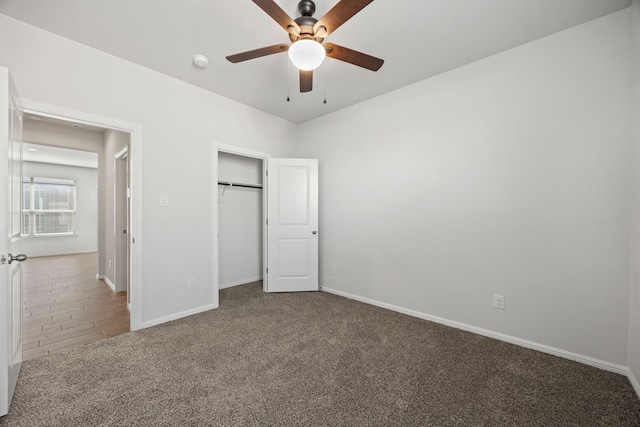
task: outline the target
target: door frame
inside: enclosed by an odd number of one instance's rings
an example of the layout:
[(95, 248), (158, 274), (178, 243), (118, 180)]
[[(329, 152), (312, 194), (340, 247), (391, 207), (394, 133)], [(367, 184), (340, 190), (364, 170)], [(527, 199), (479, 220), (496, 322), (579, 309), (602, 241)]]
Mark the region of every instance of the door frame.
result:
[[(115, 233), (114, 246), (115, 252), (113, 258), (115, 262), (114, 276), (116, 292), (128, 291), (127, 299), (130, 308), (129, 270), (128, 266), (129, 262), (128, 258), (128, 253), (130, 249), (128, 242), (128, 238), (130, 226), (128, 191), (129, 187), (129, 161), (128, 154), (129, 148), (125, 147), (114, 155), (114, 235)], [(117, 225), (124, 225), (126, 232), (127, 239), (123, 241), (121, 232), (122, 228)], [(122, 258), (126, 264), (123, 266), (119, 265)], [(125, 284), (123, 285), (121, 278), (124, 278)], [(124, 257), (119, 252), (124, 251)], [(124, 276), (121, 272), (124, 266)]]
[(129, 263), (129, 281), (131, 289), (130, 322), (131, 331), (142, 329), (142, 232), (142, 126), (137, 124), (97, 115), (23, 99), (23, 110), (26, 115), (30, 113), (57, 119), (124, 132), (130, 134), (129, 153), (130, 181), (131, 195), (130, 202), (131, 216), (130, 220)]
[(263, 248), (263, 291), (267, 292), (268, 279), (266, 269), (268, 264), (267, 237), (267, 227), (264, 221), (267, 216), (267, 181), (264, 174), (267, 169), (267, 160), (272, 156), (270, 154), (225, 144), (214, 144), (212, 152), (212, 217), (214, 220), (212, 226), (212, 272), (213, 294), (215, 297), (215, 307), (219, 306), (219, 244), (218, 203), (219, 199), (218, 192), (218, 156), (219, 152), (257, 159), (262, 161), (263, 185), (263, 211), (262, 215), (263, 225), (263, 234), (262, 238)]

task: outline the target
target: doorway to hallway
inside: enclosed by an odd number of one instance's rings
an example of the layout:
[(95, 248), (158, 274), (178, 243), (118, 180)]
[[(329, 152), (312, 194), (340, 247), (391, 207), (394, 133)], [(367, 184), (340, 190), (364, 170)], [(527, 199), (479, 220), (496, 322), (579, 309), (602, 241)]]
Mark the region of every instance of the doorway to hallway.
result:
[(23, 329), (23, 359), (27, 360), (56, 353), (80, 345), (129, 332), (130, 317), (127, 305), (127, 292), (115, 292), (102, 280), (96, 278), (98, 259), (97, 253), (82, 254), (29, 258), (23, 265), (23, 296), (24, 306)]

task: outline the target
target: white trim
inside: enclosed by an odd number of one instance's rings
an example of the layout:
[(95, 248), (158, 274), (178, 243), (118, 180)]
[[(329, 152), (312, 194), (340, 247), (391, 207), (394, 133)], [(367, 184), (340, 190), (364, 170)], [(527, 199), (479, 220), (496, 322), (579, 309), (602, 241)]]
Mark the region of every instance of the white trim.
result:
[(24, 113), (34, 113), (41, 116), (58, 119), (62, 119), (80, 124), (85, 124), (91, 126), (103, 127), (126, 132), (130, 132), (135, 128), (140, 126), (132, 123), (121, 121), (120, 120), (78, 111), (48, 104), (46, 104), (31, 100), (23, 99), (22, 101)]
[(128, 147), (124, 147), (123, 149), (118, 152), (114, 154), (114, 158), (116, 159), (120, 159), (126, 155), (128, 154)]
[(131, 243), (129, 255), (130, 259), (131, 308), (130, 327), (132, 331), (143, 329), (142, 314), (142, 242), (142, 146), (143, 138), (141, 125), (57, 106), (45, 104), (30, 100), (22, 100), (24, 112), (71, 121), (76, 123), (107, 128), (122, 131), (130, 134), (129, 156), (130, 154), (131, 221), (130, 237), (135, 244)]
[(106, 275), (99, 275), (98, 273), (97, 278), (98, 280), (102, 280), (110, 287), (113, 292), (116, 292), (115, 285)]
[[(219, 285), (219, 241), (218, 218), (219, 218), (218, 207), (219, 200), (218, 193), (218, 153), (222, 152), (246, 157), (250, 157), (262, 160), (263, 176), (263, 212), (262, 221), (267, 217), (267, 184), (264, 175), (267, 159), (271, 157), (269, 153), (260, 152), (235, 146), (214, 143), (211, 157), (212, 165), (212, 216), (213, 220), (212, 227), (212, 282), (213, 286), (214, 302), (217, 308), (219, 301), (218, 290), (236, 285), (231, 284)], [(268, 264), (267, 241), (267, 228), (263, 223), (263, 272)], [(265, 274), (262, 279), (263, 281), (263, 289), (266, 293), (268, 278)]]
[(211, 189), (212, 188), (211, 200), (212, 216), (212, 255), (211, 264), (213, 305), (217, 308), (219, 305), (219, 240), (218, 221), (218, 206), (219, 198), (217, 193), (218, 189), (217, 178), (218, 180), (218, 149), (214, 144), (211, 155), (212, 175)]
[[(70, 167), (88, 169), (92, 169), (96, 170), (99, 168), (96, 166), (85, 166), (72, 164), (68, 164), (57, 162), (40, 161), (36, 160), (26, 160), (28, 161), (23, 161), (23, 163), (29, 163), (42, 164), (58, 166), (66, 166)], [(87, 151), (85, 150), (76, 150), (79, 151)], [(44, 144), (39, 144), (42, 145), (46, 145)]]
[(263, 280), (263, 276), (259, 276), (261, 277), (250, 278), (232, 282), (227, 283), (223, 284), (219, 284), (219, 289), (224, 289), (237, 286), (251, 283)]
[(193, 309), (189, 310), (163, 317), (148, 321), (142, 323), (142, 329), (146, 328), (159, 325), (164, 323), (197, 314), (217, 308), (217, 305), (213, 304), (209, 304)]
[[(118, 162), (126, 159), (127, 164), (125, 174), (126, 176), (124, 185), (126, 185), (124, 198), (128, 198), (128, 194), (130, 186), (129, 180), (130, 168), (128, 156), (129, 147), (127, 145), (114, 155), (113, 170), (113, 208), (114, 244), (112, 257), (114, 261), (113, 275), (118, 277), (117, 282), (121, 276), (119, 269), (123, 267), (118, 265), (121, 258), (117, 256), (119, 251), (127, 244), (122, 242), (122, 236), (117, 228), (119, 214), (123, 214), (118, 210), (122, 208), (118, 201), (118, 197), (123, 189), (117, 185), (118, 177)], [(132, 227), (129, 225), (131, 207), (130, 203), (127, 199), (125, 206), (124, 220), (127, 231)], [(127, 291), (127, 286), (121, 283), (119, 287), (119, 291)], [(131, 245), (125, 250), (129, 252)], [(128, 205), (129, 210), (125, 209)]]
[(30, 253), (29, 258), (47, 257), (52, 256), (60, 256), (71, 255), (80, 254), (95, 253), (97, 252), (94, 248), (93, 250), (89, 250), (77, 251), (77, 250), (66, 252), (54, 252), (50, 253), (48, 252), (36, 254), (35, 255)]
[(226, 153), (238, 155), (246, 157), (251, 157), (259, 159), (271, 158), (270, 154), (252, 150), (246, 149), (239, 147), (230, 145), (222, 144), (216, 144), (217, 151), (221, 151)]
[[(80, 236), (76, 233), (63, 233), (55, 234), (51, 233), (53, 234), (22, 234), (21, 237), (23, 239), (27, 239), (48, 238), (69, 237), (76, 237)], [(93, 250), (94, 253), (97, 250)], [(32, 211), (35, 212), (37, 211)], [(78, 252), (81, 253), (83, 252)]]
[(627, 367), (622, 365), (612, 363), (534, 342), (481, 328), (454, 321), (389, 304), (337, 290), (321, 286), (320, 290), (337, 295), (397, 312), (448, 326), (477, 334), (509, 343), (578, 362), (608, 371), (628, 376), (629, 371)]
[(640, 399), (640, 384), (630, 368), (627, 368), (626, 373), (626, 375), (634, 390), (639, 399)]

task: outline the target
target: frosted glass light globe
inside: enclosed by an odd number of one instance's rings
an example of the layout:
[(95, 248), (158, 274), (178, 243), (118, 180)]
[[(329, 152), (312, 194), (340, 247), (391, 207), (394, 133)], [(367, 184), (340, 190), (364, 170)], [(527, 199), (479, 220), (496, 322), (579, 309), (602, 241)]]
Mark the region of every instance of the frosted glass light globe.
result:
[(288, 55), (294, 66), (301, 70), (309, 71), (318, 68), (322, 63), (326, 55), (325, 49), (321, 44), (314, 40), (308, 39), (301, 39), (292, 44), (288, 50)]

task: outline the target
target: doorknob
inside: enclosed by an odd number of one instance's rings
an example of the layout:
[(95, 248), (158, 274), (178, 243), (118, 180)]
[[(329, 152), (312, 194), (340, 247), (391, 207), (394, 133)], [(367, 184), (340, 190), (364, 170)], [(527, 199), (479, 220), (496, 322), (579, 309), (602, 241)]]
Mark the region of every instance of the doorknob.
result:
[(312, 233), (312, 234), (316, 235), (314, 234), (317, 234), (317, 230), (313, 230)]
[(27, 255), (23, 254), (21, 254), (14, 256), (10, 253), (8, 255), (8, 263), (10, 264), (14, 261), (22, 262), (26, 260), (27, 259)]

